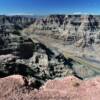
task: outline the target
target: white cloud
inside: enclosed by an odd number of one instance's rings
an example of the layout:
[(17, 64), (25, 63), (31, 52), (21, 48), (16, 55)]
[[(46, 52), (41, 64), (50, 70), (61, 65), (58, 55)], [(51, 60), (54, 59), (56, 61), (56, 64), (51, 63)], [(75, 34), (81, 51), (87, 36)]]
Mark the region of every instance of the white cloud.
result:
[(77, 12), (72, 13), (78, 15), (79, 14), (83, 15), (87, 15), (89, 13)]

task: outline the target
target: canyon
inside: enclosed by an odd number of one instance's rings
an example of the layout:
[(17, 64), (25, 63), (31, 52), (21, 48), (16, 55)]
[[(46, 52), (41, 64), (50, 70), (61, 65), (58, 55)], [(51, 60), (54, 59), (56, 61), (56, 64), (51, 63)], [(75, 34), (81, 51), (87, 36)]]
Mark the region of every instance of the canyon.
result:
[[(91, 100), (91, 98), (94, 100), (99, 100), (99, 89), (100, 67), (100, 15), (60, 15), (38, 16), (8, 16), (0, 15), (0, 88), (1, 86), (0, 95), (0, 100), (43, 100), (61, 100), (63, 97), (63, 100), (82, 100), (82, 98), (86, 98), (86, 100)], [(4, 91), (5, 86), (7, 90)], [(88, 91), (85, 94), (84, 91)], [(4, 86), (1, 85), (4, 84)], [(81, 92), (81, 97), (80, 95)]]

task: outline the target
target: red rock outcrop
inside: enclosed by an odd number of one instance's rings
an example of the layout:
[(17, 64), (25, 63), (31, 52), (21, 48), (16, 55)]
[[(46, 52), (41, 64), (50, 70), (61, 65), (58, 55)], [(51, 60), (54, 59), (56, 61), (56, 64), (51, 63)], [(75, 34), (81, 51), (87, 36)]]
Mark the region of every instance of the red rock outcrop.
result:
[(10, 76), (5, 78), (1, 78), (0, 81), (0, 100), (99, 100), (100, 96), (100, 77), (90, 78), (92, 79), (82, 81), (73, 76), (66, 77), (61, 79), (50, 80), (45, 83), (39, 90), (35, 89), (31, 90), (28, 88), (27, 87), (27, 81), (22, 76), (18, 75), (13, 75), (15, 76)]

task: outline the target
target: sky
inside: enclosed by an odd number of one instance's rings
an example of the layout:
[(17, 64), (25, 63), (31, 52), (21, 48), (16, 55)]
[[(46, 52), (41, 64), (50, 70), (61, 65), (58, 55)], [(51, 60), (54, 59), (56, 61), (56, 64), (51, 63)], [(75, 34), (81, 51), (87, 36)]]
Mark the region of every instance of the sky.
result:
[(100, 14), (100, 0), (0, 0), (0, 14), (13, 15), (17, 14), (28, 15), (41, 15), (56, 14), (81, 14), (79, 13), (88, 14)]

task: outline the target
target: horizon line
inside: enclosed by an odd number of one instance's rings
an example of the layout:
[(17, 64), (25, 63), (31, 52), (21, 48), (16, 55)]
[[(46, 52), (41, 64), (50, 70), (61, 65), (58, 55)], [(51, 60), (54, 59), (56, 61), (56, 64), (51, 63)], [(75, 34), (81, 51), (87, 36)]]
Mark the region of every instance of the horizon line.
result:
[(55, 15), (100, 15), (100, 13), (84, 13), (78, 12), (75, 12), (71, 13), (51, 13), (47, 14), (49, 13), (45, 14), (41, 14), (27, 13), (9, 13), (7, 14), (3, 13), (5, 14), (1, 13), (0, 14), (0, 15), (11, 16), (18, 16), (16, 15), (21, 16), (42, 16)]

